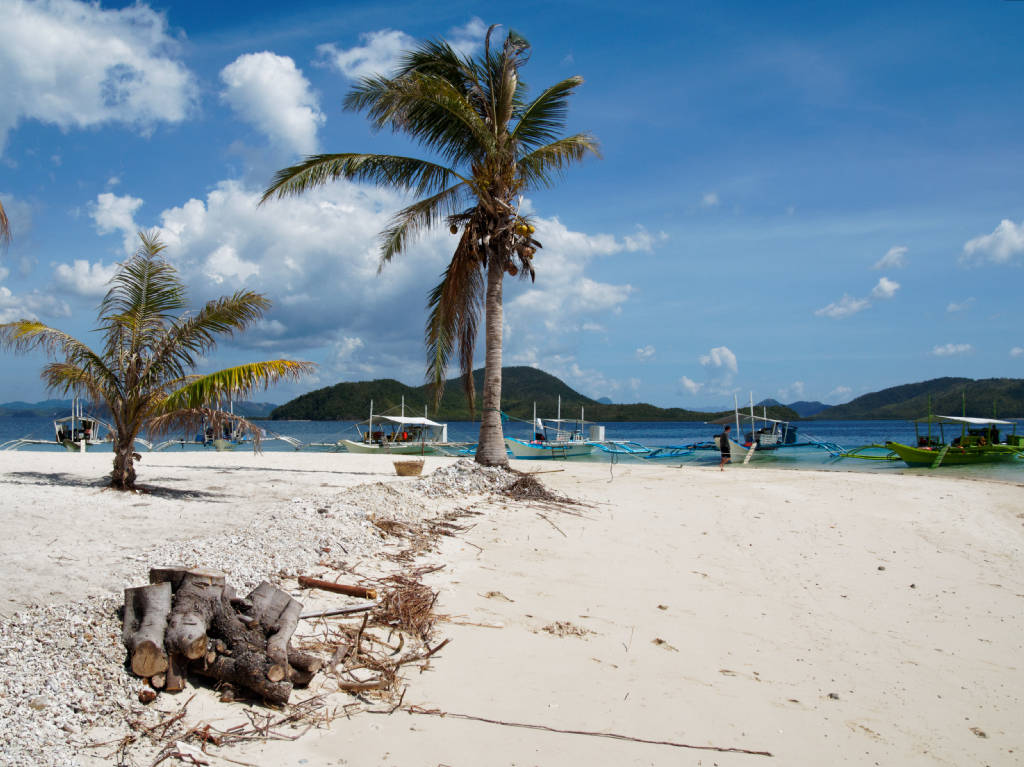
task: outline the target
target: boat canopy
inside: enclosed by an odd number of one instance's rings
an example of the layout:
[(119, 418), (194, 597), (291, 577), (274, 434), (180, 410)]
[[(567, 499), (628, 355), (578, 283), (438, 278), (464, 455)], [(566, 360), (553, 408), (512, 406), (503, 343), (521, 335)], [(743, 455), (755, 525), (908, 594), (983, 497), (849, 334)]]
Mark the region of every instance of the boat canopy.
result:
[[(440, 427), (444, 425), (433, 421), (423, 417), (407, 417), (397, 416), (375, 415), (372, 420), (373, 423), (378, 424), (385, 422), (403, 426)], [(369, 425), (371, 420), (366, 420), (359, 425)]]
[(985, 418), (958, 416), (930, 415), (915, 420), (914, 423), (922, 424), (931, 423), (955, 423), (976, 426), (1001, 425), (1014, 425), (1014, 422), (992, 418)]

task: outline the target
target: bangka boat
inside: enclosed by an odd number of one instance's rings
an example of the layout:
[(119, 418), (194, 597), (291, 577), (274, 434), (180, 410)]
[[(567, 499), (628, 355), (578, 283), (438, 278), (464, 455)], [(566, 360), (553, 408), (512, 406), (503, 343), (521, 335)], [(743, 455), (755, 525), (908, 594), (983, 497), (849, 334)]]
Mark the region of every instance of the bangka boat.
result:
[[(11, 440), (0, 445), (1, 450), (16, 450), (21, 447), (32, 445), (58, 445), (70, 452), (85, 452), (91, 447), (106, 446), (109, 450), (112, 445), (114, 430), (110, 425), (97, 417), (86, 413), (82, 401), (77, 397), (72, 400), (70, 415), (53, 419), (54, 439), (42, 439), (27, 437)], [(144, 439), (136, 439), (148, 448), (150, 444)]]
[(506, 449), (513, 457), (519, 459), (560, 459), (592, 455), (598, 440), (588, 440), (584, 435), (584, 428), (587, 423), (583, 417), (584, 413), (581, 407), (580, 419), (561, 419), (560, 414), (561, 399), (559, 396), (557, 416), (553, 419), (537, 419), (535, 404), (533, 422), (534, 440), (524, 440), (505, 436)]
[(348, 452), (369, 454), (378, 453), (405, 455), (424, 454), (435, 454), (442, 451), (450, 445), (447, 438), (447, 424), (438, 423), (426, 417), (408, 417), (404, 415), (404, 398), (403, 396), (400, 416), (374, 415), (372, 400), (370, 404), (370, 418), (355, 426), (361, 437), (357, 440), (342, 439), (337, 442), (339, 447), (344, 447)]
[[(929, 415), (914, 421), (916, 445), (909, 445), (888, 441), (884, 445), (910, 466), (926, 466), (931, 467), (1005, 462), (1024, 457), (1024, 435), (1016, 435), (1016, 422), (991, 418), (958, 416)], [(947, 442), (944, 432), (946, 426), (960, 427), (960, 435)], [(1013, 432), (1000, 443), (1000, 427), (1013, 426)], [(932, 424), (938, 424), (939, 434), (933, 435)], [(926, 434), (921, 434), (921, 424), (928, 424)]]
[[(735, 423), (735, 433), (730, 435), (730, 451), (733, 461), (747, 463), (754, 458), (763, 455), (768, 455), (781, 449), (810, 447), (824, 449), (834, 456), (842, 454), (846, 450), (835, 443), (816, 439), (808, 435), (799, 433), (798, 427), (788, 421), (767, 417), (767, 407), (762, 406), (762, 415), (756, 415), (751, 392), (749, 413), (740, 412), (734, 396), (734, 416), (727, 416), (708, 422), (712, 424), (723, 425)], [(715, 449), (719, 448), (720, 435), (716, 435), (714, 441)]]

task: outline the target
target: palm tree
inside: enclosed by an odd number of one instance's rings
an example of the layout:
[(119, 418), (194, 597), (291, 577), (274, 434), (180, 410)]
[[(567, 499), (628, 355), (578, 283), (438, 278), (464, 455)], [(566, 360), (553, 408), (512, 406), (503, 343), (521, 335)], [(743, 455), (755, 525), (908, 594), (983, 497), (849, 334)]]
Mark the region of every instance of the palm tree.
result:
[(202, 376), (192, 374), (198, 360), (216, 346), (216, 335), (232, 335), (259, 321), (271, 302), (262, 294), (243, 290), (208, 302), (196, 313), (187, 313), (185, 288), (174, 267), (161, 256), (164, 246), (154, 233), (140, 232), (141, 245), (135, 254), (119, 267), (99, 308), (99, 328), (104, 340), (102, 351), (95, 351), (66, 333), (29, 319), (0, 325), (0, 346), (22, 352), (40, 348), (55, 360), (43, 368), (42, 377), (49, 388), (88, 396), (94, 401), (106, 403), (114, 424), (114, 458), (110, 486), (122, 490), (134, 490), (136, 477), (134, 440), (145, 427), (157, 436), (178, 427), (191, 428), (204, 419), (211, 419), (216, 429), (227, 420), (252, 433), (258, 445), (259, 430), (243, 418), (222, 412), (217, 403), (233, 395), (242, 395), (285, 378), (296, 378), (312, 369), (312, 363), (281, 360), (250, 363)]
[(399, 211), (382, 234), (381, 266), (406, 250), (418, 233), (444, 222), (461, 238), (439, 284), (429, 293), (426, 330), (427, 374), (439, 403), (448, 363), (457, 349), (462, 379), (472, 409), (476, 406), (472, 370), (480, 313), (484, 309), (486, 346), (482, 420), (476, 461), (488, 465), (507, 464), (500, 417), (502, 352), (502, 292), (505, 273), (535, 279), (533, 256), (542, 245), (533, 238), (534, 226), (518, 212), (523, 192), (553, 185), (557, 176), (588, 153), (599, 154), (595, 138), (585, 133), (563, 137), (569, 97), (583, 80), (573, 76), (545, 89), (529, 103), (518, 71), (528, 61), (529, 43), (511, 31), (499, 51), (490, 50), (491, 27), (488, 31), (482, 58), (462, 57), (443, 41), (430, 41), (405, 54), (394, 76), (363, 77), (345, 98), (345, 109), (365, 112), (375, 130), (386, 128), (409, 136), (439, 158), (437, 162), (395, 155), (345, 153), (316, 155), (278, 172), (260, 202), (298, 194), (340, 178), (374, 183), (414, 194), (418, 201)]

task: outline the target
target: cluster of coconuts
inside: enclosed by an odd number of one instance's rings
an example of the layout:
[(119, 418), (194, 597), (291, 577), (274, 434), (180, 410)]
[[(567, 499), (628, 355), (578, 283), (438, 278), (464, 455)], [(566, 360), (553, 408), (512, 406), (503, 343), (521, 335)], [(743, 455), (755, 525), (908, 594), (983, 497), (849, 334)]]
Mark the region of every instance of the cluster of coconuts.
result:
[[(532, 247), (531, 242), (531, 237), (536, 231), (536, 227), (521, 220), (514, 226), (514, 232), (522, 238), (516, 248), (516, 252), (526, 261), (530, 261), (536, 253), (536, 248)], [(518, 273), (518, 269), (515, 265), (510, 263), (507, 269), (509, 275), (514, 276)], [(459, 231), (459, 227), (452, 223), (449, 228), (451, 234), (456, 235)]]

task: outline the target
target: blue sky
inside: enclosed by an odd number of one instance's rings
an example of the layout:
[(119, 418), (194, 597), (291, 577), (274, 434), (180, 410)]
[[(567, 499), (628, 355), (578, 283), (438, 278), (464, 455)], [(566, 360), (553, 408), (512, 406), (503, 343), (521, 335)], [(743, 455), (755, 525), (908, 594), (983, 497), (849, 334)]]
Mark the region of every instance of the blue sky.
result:
[[(243, 360), (286, 356), (318, 362), (317, 376), (256, 398), (277, 401), (342, 380), (393, 377), (414, 385), (422, 383), (424, 303), (455, 243), (446, 230), (430, 234), (377, 276), (376, 236), (403, 201), (389, 192), (342, 182), (296, 200), (254, 207), (274, 171), (316, 151), (422, 152), (397, 136), (371, 133), (364, 118), (339, 107), (355, 76), (387, 69), (397, 53), (421, 39), (442, 36), (467, 53), (479, 51), (487, 24), (500, 23), (521, 32), (534, 48), (522, 78), (535, 90), (577, 73), (586, 79), (570, 105), (569, 130), (595, 133), (604, 155), (572, 169), (556, 189), (533, 193), (525, 203), (538, 220), (537, 283), (506, 282), (506, 364), (537, 365), (590, 396), (671, 406), (723, 406), (738, 395), (841, 402), (879, 388), (946, 375), (1024, 377), (1024, 334), (1019, 323), (1024, 252), (1024, 2), (859, 4), (667, 3), (518, 3), (493, 16), (495, 6), (472, 3), (137, 3), (0, 0), (0, 196), (12, 220), (15, 241), (0, 257), (0, 322), (32, 315), (90, 341), (96, 306), (115, 264), (133, 249), (137, 229), (158, 227), (196, 302), (244, 287), (266, 292), (275, 304), (261, 327), (219, 348), (204, 364), (211, 370)], [(41, 398), (40, 358), (2, 356), (0, 400)]]

